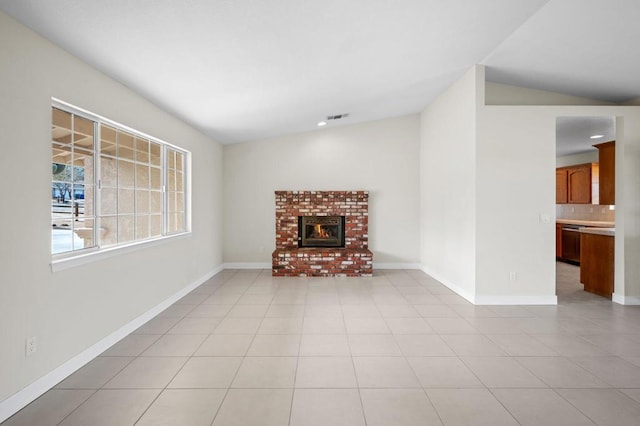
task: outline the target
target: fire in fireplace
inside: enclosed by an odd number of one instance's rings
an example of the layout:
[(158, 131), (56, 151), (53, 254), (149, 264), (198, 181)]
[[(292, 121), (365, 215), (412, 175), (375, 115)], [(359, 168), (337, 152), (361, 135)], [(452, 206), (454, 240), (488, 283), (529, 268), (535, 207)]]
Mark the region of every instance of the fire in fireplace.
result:
[(298, 247), (345, 247), (345, 236), (344, 232), (345, 226), (345, 216), (298, 216)]

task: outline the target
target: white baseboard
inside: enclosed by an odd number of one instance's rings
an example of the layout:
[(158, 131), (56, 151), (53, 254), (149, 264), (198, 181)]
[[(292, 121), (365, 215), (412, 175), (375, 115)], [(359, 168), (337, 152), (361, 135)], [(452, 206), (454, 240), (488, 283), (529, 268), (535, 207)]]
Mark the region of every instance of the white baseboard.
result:
[(419, 268), (424, 272), (440, 282), (453, 291), (470, 302), (476, 305), (557, 305), (557, 296), (485, 296), (473, 294), (465, 291), (458, 286), (439, 276), (431, 271), (424, 265)]
[(224, 263), (223, 266), (224, 269), (272, 269), (272, 263), (250, 262), (236, 262), (234, 263)]
[(421, 269), (419, 263), (395, 263), (377, 262), (373, 263), (374, 270), (377, 269), (409, 269), (413, 270), (417, 269)]
[[(251, 262), (230, 262), (223, 265), (224, 269), (272, 269), (272, 263)], [(374, 269), (420, 269), (420, 265), (417, 263), (396, 263), (374, 262)]]
[(196, 288), (223, 270), (223, 265), (220, 265), (154, 307), (88, 348), (10, 397), (0, 403), (0, 423), (7, 419), (73, 373), (82, 367), (135, 330)]
[(475, 304), (475, 295), (466, 291), (444, 278), (439, 276), (432, 271), (427, 267), (423, 265), (420, 265), (419, 269), (425, 273), (438, 281), (444, 285), (448, 288), (456, 293), (470, 302)]
[(475, 300), (475, 304), (480, 305), (557, 305), (557, 296), (476, 296)]
[(625, 305), (640, 305), (640, 297), (638, 296), (626, 296), (617, 294), (614, 292), (612, 296), (612, 301), (618, 304)]

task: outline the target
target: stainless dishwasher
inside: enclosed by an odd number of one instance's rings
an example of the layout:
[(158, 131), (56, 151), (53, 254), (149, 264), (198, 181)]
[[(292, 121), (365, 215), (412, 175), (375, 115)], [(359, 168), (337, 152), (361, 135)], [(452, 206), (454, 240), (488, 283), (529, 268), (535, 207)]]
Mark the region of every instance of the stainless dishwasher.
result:
[(580, 261), (580, 238), (579, 225), (566, 224), (562, 226), (562, 259), (573, 264), (579, 265)]

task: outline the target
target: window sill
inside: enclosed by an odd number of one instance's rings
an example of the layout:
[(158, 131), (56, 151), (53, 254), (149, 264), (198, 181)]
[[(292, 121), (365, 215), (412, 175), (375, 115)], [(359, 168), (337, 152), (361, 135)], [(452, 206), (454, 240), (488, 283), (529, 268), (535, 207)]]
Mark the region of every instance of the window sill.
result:
[(139, 242), (102, 249), (95, 251), (52, 260), (50, 265), (52, 272), (56, 272), (72, 268), (112, 257), (159, 245), (172, 240), (177, 240), (191, 237), (191, 231), (182, 233)]

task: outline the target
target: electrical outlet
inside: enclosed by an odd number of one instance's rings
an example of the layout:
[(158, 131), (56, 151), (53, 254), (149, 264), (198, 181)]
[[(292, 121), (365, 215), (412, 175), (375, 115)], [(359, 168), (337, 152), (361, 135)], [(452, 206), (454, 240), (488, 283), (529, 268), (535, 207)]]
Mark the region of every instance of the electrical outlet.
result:
[(260, 253), (264, 253), (265, 251), (265, 247), (263, 246), (259, 246), (259, 251)]
[(35, 336), (32, 336), (34, 337), (27, 338), (25, 344), (25, 356), (28, 357), (30, 356), (37, 351), (37, 340)]
[(515, 272), (511, 272), (510, 271), (509, 276), (510, 281), (516, 281), (517, 279), (517, 273)]

